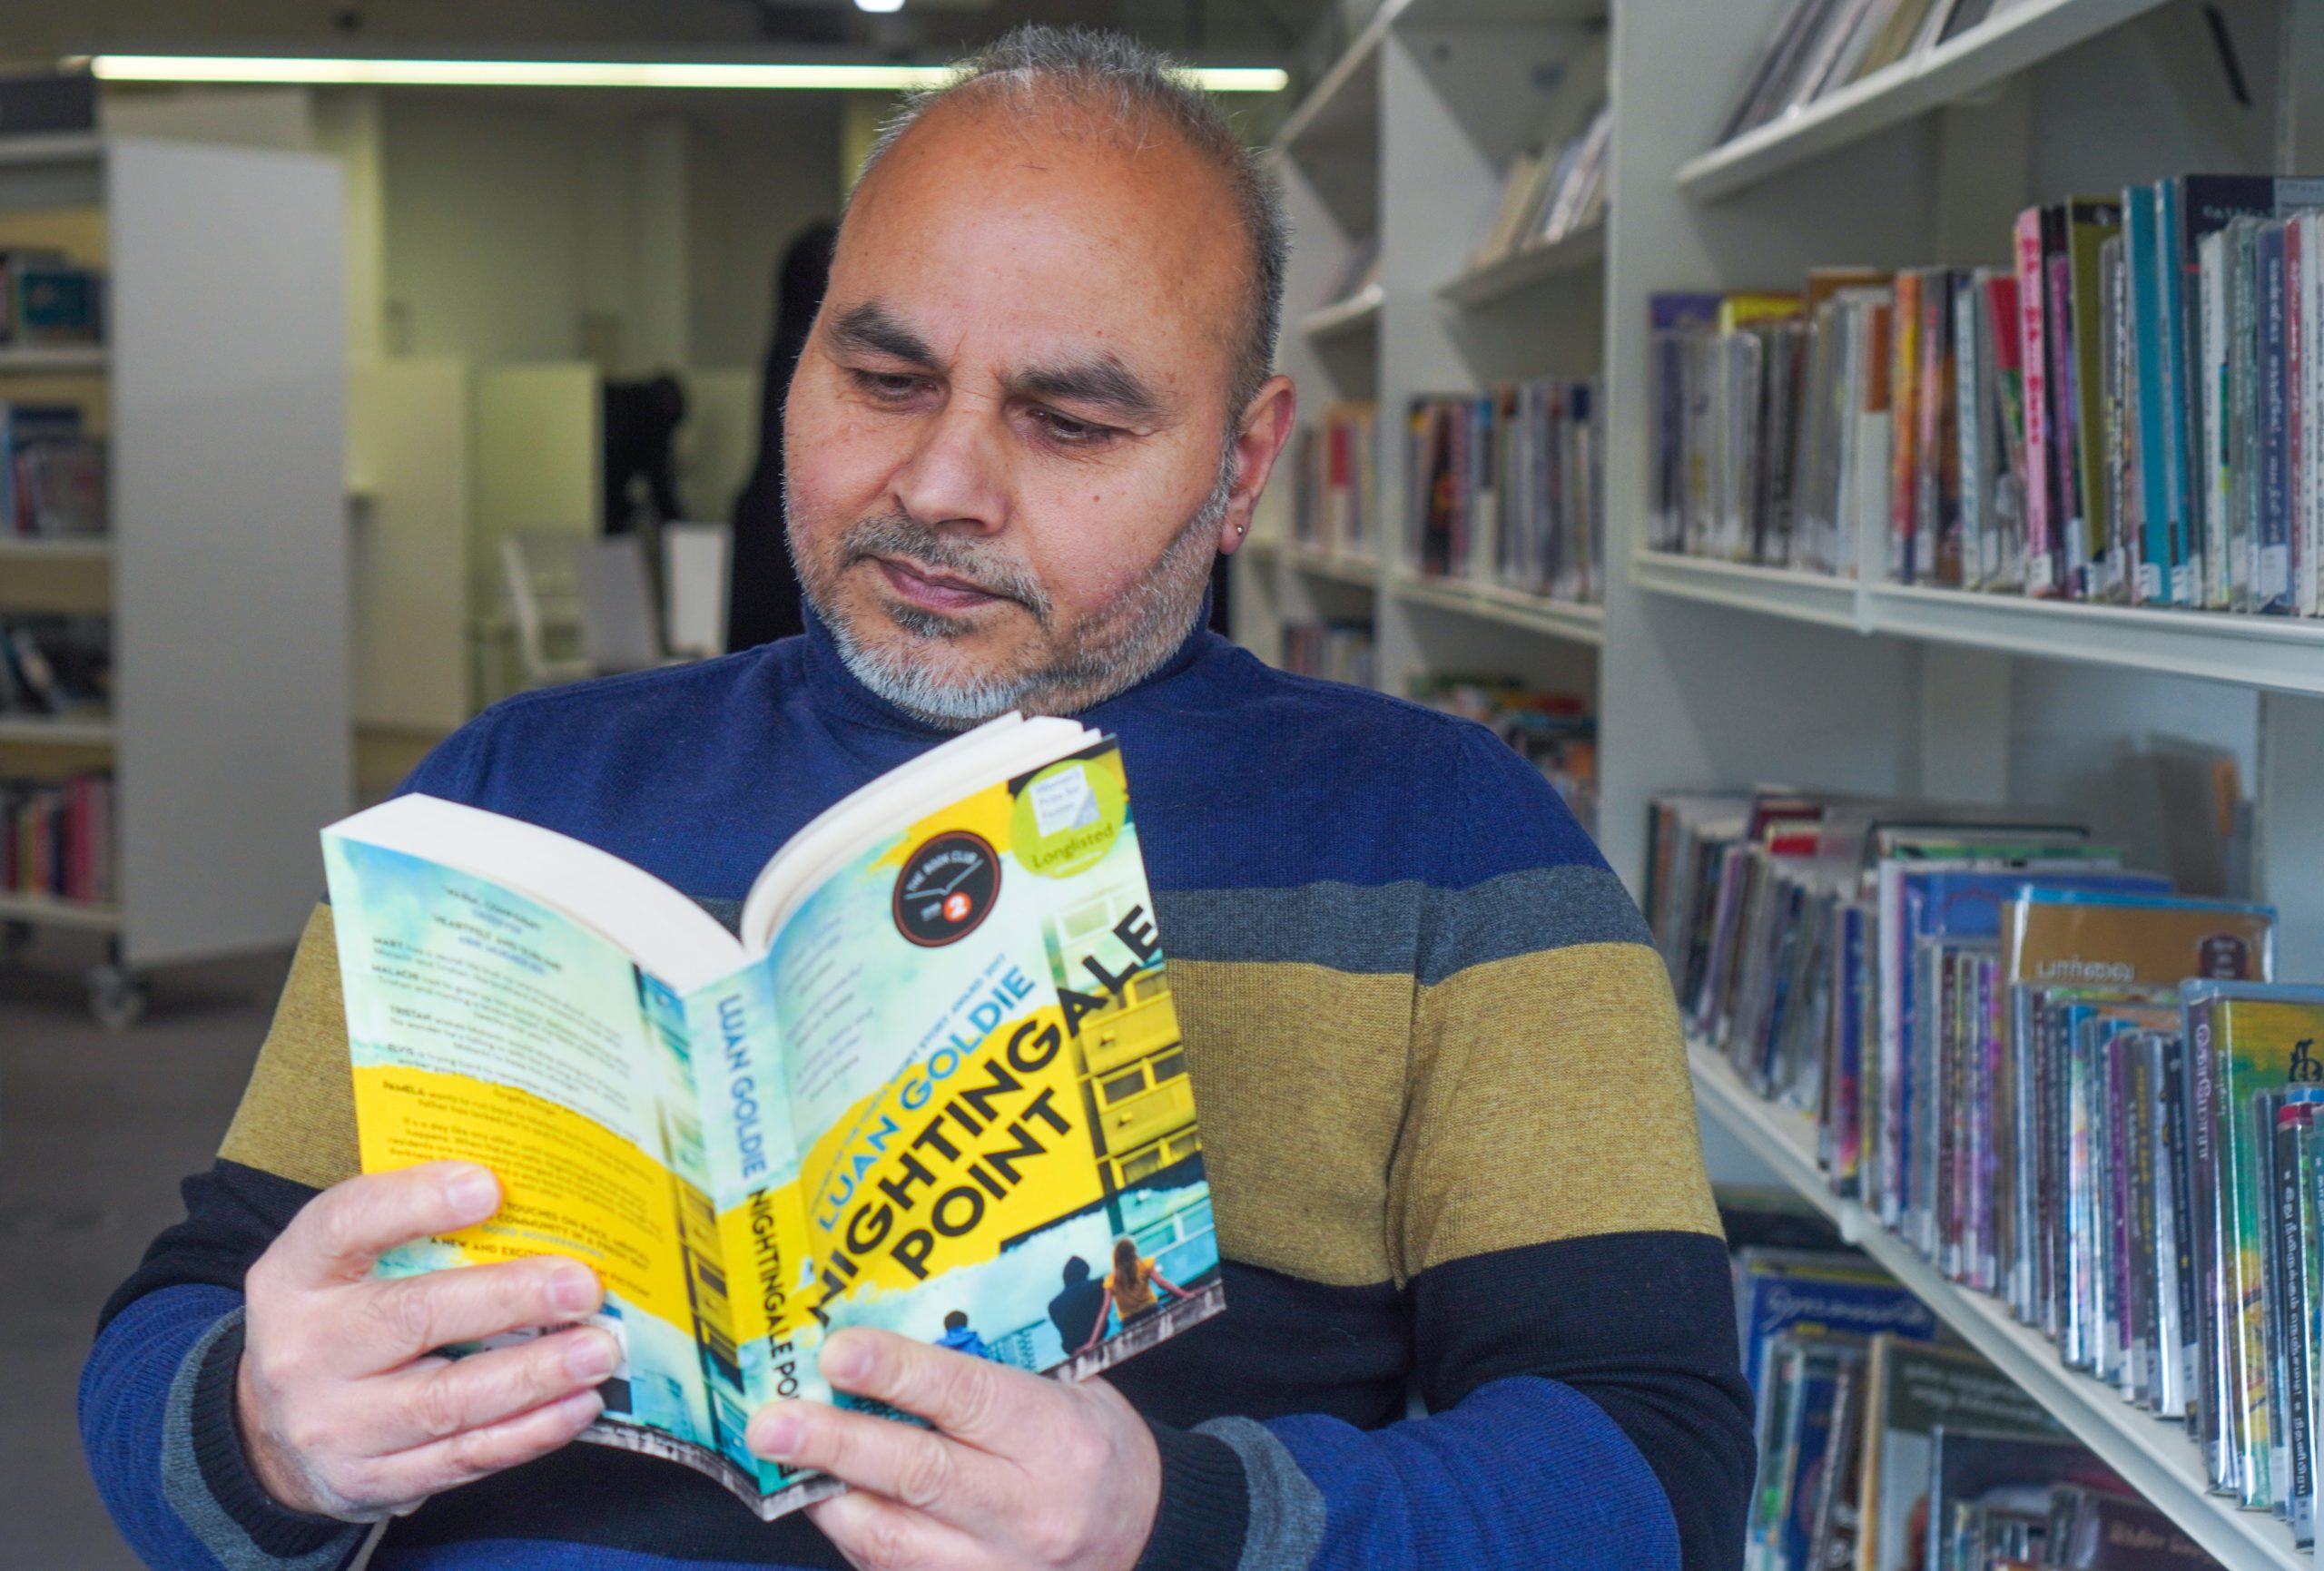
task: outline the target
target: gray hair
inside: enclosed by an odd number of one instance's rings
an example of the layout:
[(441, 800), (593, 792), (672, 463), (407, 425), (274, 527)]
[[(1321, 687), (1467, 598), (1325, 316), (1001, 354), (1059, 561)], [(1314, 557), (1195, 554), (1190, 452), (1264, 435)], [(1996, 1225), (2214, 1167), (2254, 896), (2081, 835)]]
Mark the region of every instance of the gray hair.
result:
[(1212, 98), (1167, 54), (1118, 33), (1024, 24), (955, 65), (948, 82), (911, 94), (883, 125), (864, 160), (858, 188), (901, 138), (934, 106), (967, 91), (1005, 93), (1021, 111), (1037, 112), (1052, 93), (1080, 107), (1108, 114), (1118, 126), (1166, 125), (1226, 176), (1252, 254), (1242, 344), (1230, 386), (1229, 430), (1271, 373), (1279, 330), (1288, 250), (1287, 227), (1275, 183)]

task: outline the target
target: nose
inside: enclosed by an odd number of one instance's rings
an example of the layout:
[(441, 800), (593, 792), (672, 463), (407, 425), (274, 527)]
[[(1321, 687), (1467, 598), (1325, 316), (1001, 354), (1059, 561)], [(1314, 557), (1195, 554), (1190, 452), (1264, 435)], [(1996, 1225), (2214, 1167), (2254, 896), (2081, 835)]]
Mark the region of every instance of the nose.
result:
[(917, 522), (984, 535), (998, 533), (1009, 523), (1009, 494), (1000, 414), (983, 400), (955, 397), (925, 428), (921, 442), (893, 476), (892, 494), (899, 506)]

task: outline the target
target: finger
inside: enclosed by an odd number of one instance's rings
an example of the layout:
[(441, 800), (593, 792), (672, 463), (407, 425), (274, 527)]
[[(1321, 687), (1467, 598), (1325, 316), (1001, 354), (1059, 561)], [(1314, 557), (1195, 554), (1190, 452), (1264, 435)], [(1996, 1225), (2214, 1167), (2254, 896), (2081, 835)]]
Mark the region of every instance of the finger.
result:
[(950, 1571), (986, 1564), (990, 1557), (980, 1554), (976, 1541), (938, 1520), (874, 1495), (852, 1491), (807, 1507), (807, 1516), (858, 1571), (898, 1571), (906, 1566), (917, 1571)]
[(438, 1162), (386, 1173), (368, 1174), (336, 1184), (302, 1207), (281, 1235), (284, 1264), (300, 1284), (319, 1286), (364, 1279), (383, 1252), (401, 1243), (468, 1226), (490, 1217), (500, 1203), (498, 1186), (489, 1171), (471, 1163)]
[(594, 1389), (580, 1391), (526, 1413), (379, 1459), (369, 1467), (363, 1494), (384, 1507), (415, 1502), (554, 1452), (577, 1437), (604, 1411), (602, 1397)]
[(420, 1354), (456, 1343), (477, 1340), (510, 1331), (566, 1323), (596, 1311), (603, 1302), (603, 1286), (586, 1265), (561, 1257), (545, 1256), (484, 1266), (472, 1266), (366, 1284), (362, 1291), (362, 1330), (343, 1346), (343, 1363), (355, 1373), (383, 1373)]
[(385, 1379), (368, 1399), (376, 1413), (375, 1443), (387, 1452), (399, 1452), (507, 1420), (599, 1384), (612, 1373), (619, 1360), (619, 1348), (610, 1333), (591, 1328), (576, 1329), (449, 1362), (431, 1361)]
[(1061, 1389), (1039, 1377), (986, 1360), (935, 1347), (885, 1331), (858, 1328), (838, 1332), (829, 1340), (819, 1361), (822, 1371), (838, 1389), (879, 1399), (926, 1419), (948, 1436), (983, 1451), (1010, 1455), (1052, 1415)]
[(1003, 1464), (933, 1431), (896, 1420), (815, 1402), (795, 1401), (773, 1405), (753, 1419), (746, 1439), (754, 1453), (792, 1466), (821, 1471), (958, 1527), (972, 1530), (997, 1525), (1005, 1512)]

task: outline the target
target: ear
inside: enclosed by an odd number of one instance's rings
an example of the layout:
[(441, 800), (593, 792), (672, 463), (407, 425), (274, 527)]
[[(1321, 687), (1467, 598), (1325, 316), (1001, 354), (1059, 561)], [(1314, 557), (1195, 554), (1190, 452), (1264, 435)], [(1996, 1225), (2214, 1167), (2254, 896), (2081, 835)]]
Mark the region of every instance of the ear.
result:
[(1246, 537), (1253, 512), (1293, 428), (1296, 404), (1295, 387), (1288, 376), (1276, 375), (1265, 383), (1244, 410), (1235, 439), (1236, 472), (1228, 506), (1221, 522), (1217, 548), (1222, 555), (1231, 555)]

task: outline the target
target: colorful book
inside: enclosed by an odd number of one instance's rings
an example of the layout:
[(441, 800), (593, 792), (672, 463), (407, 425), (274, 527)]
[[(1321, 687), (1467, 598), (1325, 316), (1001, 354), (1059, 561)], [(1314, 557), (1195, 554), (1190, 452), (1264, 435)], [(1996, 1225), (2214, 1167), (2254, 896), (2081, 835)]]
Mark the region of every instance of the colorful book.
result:
[[(1160, 1340), (1224, 1308), (1200, 1138), (1121, 757), (1113, 741), (1073, 722), (1009, 715), (929, 751), (847, 797), (792, 838), (756, 878), (734, 934), (693, 901), (613, 855), (537, 827), (418, 794), (395, 799), (326, 830), (324, 846), (347, 1007), (362, 1170), (379, 1173), (444, 1157), (483, 1161), (502, 1181), (501, 1213), (476, 1227), (391, 1251), (379, 1268), (393, 1276), (547, 1252), (596, 1269), (624, 1359), (588, 1438), (693, 1466), (769, 1519), (835, 1491), (836, 1482), (754, 1458), (743, 1443), (748, 1416), (779, 1397), (840, 1401), (817, 1371), (816, 1350), (832, 1329), (872, 1325), (934, 1343), (966, 1325), (999, 1362), (1078, 1378)], [(1118, 1288), (1119, 1315), (1059, 1309), (1074, 1261)]]

